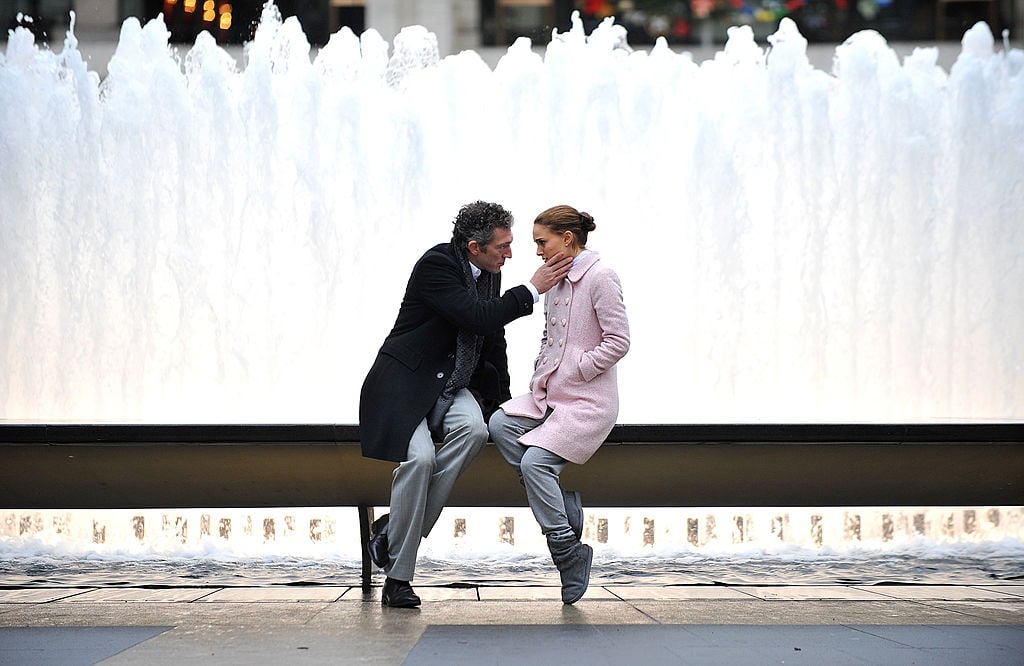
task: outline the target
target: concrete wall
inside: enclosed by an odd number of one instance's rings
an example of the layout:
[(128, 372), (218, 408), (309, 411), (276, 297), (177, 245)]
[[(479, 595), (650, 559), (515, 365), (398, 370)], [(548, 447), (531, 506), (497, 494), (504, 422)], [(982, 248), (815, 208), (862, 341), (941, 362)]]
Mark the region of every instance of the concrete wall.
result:
[(467, 49), (476, 49), (479, 45), (479, 0), (366, 0), (366, 26), (377, 30), (390, 43), (402, 28), (411, 25), (422, 25), (437, 36), (439, 51), (441, 57)]
[(18, 12), (23, 12), (29, 15), (42, 15), (54, 22), (54, 26), (59, 29), (59, 33), (62, 38), (69, 19), (68, 9), (75, 11), (78, 32), (108, 32), (120, 30), (121, 0), (0, 0), (0, 22), (4, 22)]
[[(436, 35), (441, 56), (479, 47), (479, 0), (366, 0), (366, 25), (377, 30), (390, 43), (402, 28), (411, 25), (422, 25)], [(122, 11), (141, 16), (144, 10), (142, 0), (67, 0), (76, 13), (76, 33), (80, 36), (111, 34), (115, 37), (120, 29)], [(0, 0), (0, 10), (6, 15), (21, 11), (31, 12), (32, 1), (27, 0)]]
[(82, 35), (101, 32), (111, 32), (116, 33), (121, 27), (119, 0), (74, 0), (73, 5), (76, 16), (76, 35)]
[(1024, 0), (1011, 0), (1013, 21), (1012, 22), (1010, 38), (1013, 43), (1019, 45), (1024, 45)]
[[(480, 0), (366, 0), (366, 25), (379, 31), (390, 43), (403, 26), (422, 25), (437, 35), (441, 57), (464, 50), (480, 48)], [(115, 38), (120, 28), (122, 9), (135, 14), (141, 12), (141, 0), (68, 0), (76, 12), (76, 31), (80, 38), (90, 39)], [(1001, 15), (1009, 22), (1011, 44), (1019, 49), (1024, 45), (1024, 0), (1000, 0)], [(33, 3), (29, 0), (0, 0), (0, 13), (11, 15), (18, 10), (27, 10)], [(51, 36), (59, 42), (64, 37), (62, 28)], [(1002, 42), (1002, 35), (996, 31), (997, 48)], [(959, 37), (949, 36), (952, 42), (959, 42)]]

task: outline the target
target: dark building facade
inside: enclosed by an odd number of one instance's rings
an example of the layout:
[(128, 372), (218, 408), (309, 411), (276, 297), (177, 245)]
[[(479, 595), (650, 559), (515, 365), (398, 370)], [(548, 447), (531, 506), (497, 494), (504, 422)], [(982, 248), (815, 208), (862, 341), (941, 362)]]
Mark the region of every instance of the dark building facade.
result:
[[(652, 44), (660, 36), (672, 44), (723, 43), (729, 26), (750, 25), (760, 40), (775, 31), (784, 16), (795, 21), (804, 37), (813, 42), (841, 42), (856, 31), (873, 28), (890, 41), (956, 40), (977, 21), (987, 20), (997, 37), (1003, 29), (1021, 25), (1024, 0), (276, 0), (283, 17), (297, 16), (311, 44), (324, 45), (333, 33), (346, 25), (358, 34), (373, 26), (389, 40), (402, 25), (422, 24), (438, 34), (443, 52), (483, 46), (506, 46), (523, 35), (542, 45), (550, 38), (552, 29), (568, 30), (572, 11), (579, 11), (588, 32), (609, 15), (626, 28), (632, 45)], [(58, 28), (63, 35), (71, 9), (78, 12), (80, 26), (102, 6), (113, 26), (131, 15), (147, 21), (162, 13), (175, 43), (192, 43), (200, 32), (208, 31), (222, 44), (240, 44), (250, 40), (266, 0), (0, 0), (0, 21), (8, 29), (23, 24), (42, 38)], [(1022, 35), (1010, 34), (1018, 44)]]

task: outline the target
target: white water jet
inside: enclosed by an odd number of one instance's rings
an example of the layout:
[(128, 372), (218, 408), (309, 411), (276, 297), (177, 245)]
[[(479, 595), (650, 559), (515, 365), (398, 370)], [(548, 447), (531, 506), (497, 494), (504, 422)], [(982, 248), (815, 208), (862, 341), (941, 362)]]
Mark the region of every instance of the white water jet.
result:
[[(242, 69), (204, 33), (183, 60), (174, 54), (163, 22), (126, 20), (105, 80), (87, 69), (72, 31), (59, 54), (39, 48), (25, 29), (14, 30), (0, 59), (0, 421), (356, 422), (359, 385), (394, 317), (411, 264), (428, 245), (446, 240), (458, 206), (478, 198), (500, 201), (517, 216), (515, 256), (505, 269), (504, 285), (523, 282), (535, 267), (529, 226), (538, 211), (564, 201), (594, 214), (598, 225), (591, 242), (623, 277), (634, 345), (621, 367), (622, 422), (1024, 420), (1024, 52), (996, 49), (987, 25), (972, 27), (950, 73), (938, 68), (936, 48), (918, 49), (902, 63), (877, 32), (859, 32), (837, 48), (831, 74), (809, 66), (804, 38), (787, 19), (763, 50), (748, 28), (733, 28), (723, 52), (701, 65), (659, 43), (649, 53), (624, 49), (624, 31), (609, 20), (587, 37), (578, 20), (539, 56), (521, 39), (492, 71), (473, 51), (439, 59), (433, 34), (407, 27), (390, 47), (372, 29), (358, 38), (344, 28), (313, 58), (300, 26), (268, 5)], [(541, 323), (530, 317), (507, 327), (514, 393), (525, 390)]]
[[(834, 508), (783, 507), (705, 508), (588, 508), (584, 515), (584, 539), (604, 551), (626, 556), (672, 556), (684, 552), (731, 554), (797, 549), (805, 556), (853, 549), (879, 552), (912, 545), (932, 557), (941, 557), (943, 544), (987, 544), (995, 554), (1024, 550), (1024, 509), (1020, 507), (850, 507)], [(130, 559), (162, 554), (215, 559), (226, 556), (246, 556), (276, 559), (298, 556), (358, 561), (362, 555), (355, 509), (332, 507), (296, 508), (44, 510), (0, 511), (0, 553), (7, 561), (42, 555), (116, 559)], [(437, 527), (423, 545), (428, 556), (510, 556), (517, 552), (547, 554), (546, 542), (527, 507), (483, 508), (449, 507), (443, 511)]]

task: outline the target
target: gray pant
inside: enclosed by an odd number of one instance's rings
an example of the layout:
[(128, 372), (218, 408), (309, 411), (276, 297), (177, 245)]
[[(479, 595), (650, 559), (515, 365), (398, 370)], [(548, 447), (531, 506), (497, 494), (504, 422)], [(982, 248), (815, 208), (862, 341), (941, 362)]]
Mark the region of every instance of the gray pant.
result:
[(529, 505), (543, 533), (549, 540), (562, 541), (576, 540), (568, 521), (564, 499), (559, 479), (561, 473), (567, 463), (565, 459), (538, 446), (525, 446), (517, 441), (522, 435), (542, 424), (550, 412), (542, 419), (508, 415), (500, 408), (489, 420), (489, 430), (491, 438), (504, 458), (517, 472), (525, 488)]
[(418, 426), (410, 439), (406, 461), (399, 464), (393, 474), (388, 535), (390, 564), (383, 569), (389, 577), (410, 582), (413, 578), (420, 541), (430, 533), (446, 503), (455, 482), (487, 442), (487, 429), (478, 403), (467, 389), (458, 392), (443, 421), (444, 442), (436, 450), (425, 419)]

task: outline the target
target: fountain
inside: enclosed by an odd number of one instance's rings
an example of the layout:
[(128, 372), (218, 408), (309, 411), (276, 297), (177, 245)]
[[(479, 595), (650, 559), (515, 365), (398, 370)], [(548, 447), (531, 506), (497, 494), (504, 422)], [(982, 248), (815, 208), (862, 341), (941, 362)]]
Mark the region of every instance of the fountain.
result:
[[(975, 507), (707, 508), (672, 509), (588, 509), (583, 534), (600, 555), (599, 579), (616, 584), (672, 585), (702, 583), (751, 584), (870, 584), (893, 581), (987, 585), (1020, 578), (1024, 513), (1020, 507)], [(0, 570), (7, 584), (31, 586), (122, 586), (144, 580), (147, 584), (176, 586), (215, 585), (349, 584), (359, 577), (360, 546), (352, 528), (351, 509), (323, 507), (260, 509), (144, 509), (0, 512)], [(449, 506), (423, 548), (416, 578), (430, 584), (513, 582), (517, 584), (552, 584), (545, 542), (527, 508), (481, 509)]]
[[(448, 239), (450, 221), (461, 203), (480, 198), (501, 202), (517, 216), (515, 255), (504, 271), (507, 287), (527, 279), (535, 266), (528, 230), (536, 212), (562, 201), (592, 212), (599, 224), (590, 244), (620, 271), (633, 328), (633, 348), (621, 367), (622, 423), (1021, 420), (1024, 410), (1024, 52), (997, 47), (986, 24), (964, 34), (962, 53), (948, 74), (936, 65), (937, 49), (921, 48), (901, 62), (878, 33), (858, 32), (837, 48), (832, 73), (809, 66), (804, 39), (787, 19), (762, 49), (747, 28), (734, 28), (715, 59), (699, 64), (659, 43), (650, 52), (632, 51), (611, 19), (586, 36), (579, 22), (553, 39), (542, 58), (520, 39), (492, 71), (475, 52), (439, 58), (434, 37), (422, 27), (407, 27), (390, 46), (371, 30), (358, 37), (343, 28), (313, 57), (300, 25), (270, 3), (241, 68), (206, 34), (180, 58), (162, 21), (126, 20), (105, 80), (87, 68), (72, 31), (59, 54), (39, 48), (22, 28), (11, 33), (0, 69), (0, 421), (356, 422), (359, 385), (395, 315), (410, 265), (426, 246)], [(507, 327), (514, 393), (526, 388), (541, 323), (530, 317)]]

